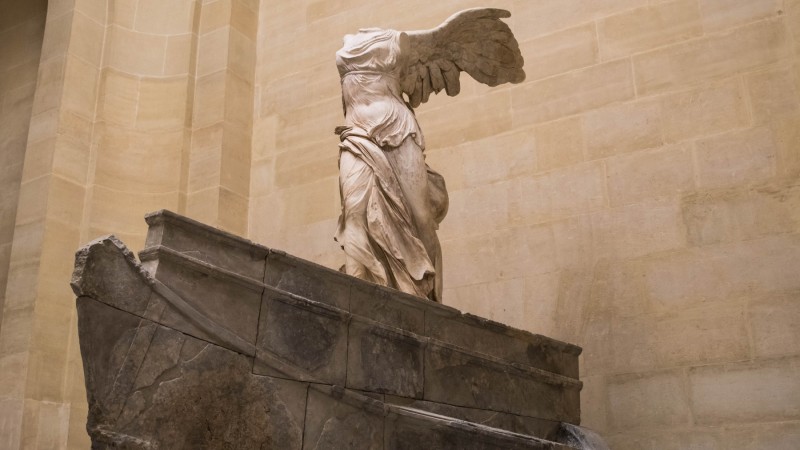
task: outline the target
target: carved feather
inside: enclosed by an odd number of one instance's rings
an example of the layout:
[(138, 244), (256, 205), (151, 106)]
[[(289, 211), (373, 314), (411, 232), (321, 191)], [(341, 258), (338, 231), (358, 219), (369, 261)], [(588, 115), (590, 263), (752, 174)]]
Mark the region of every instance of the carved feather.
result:
[(450, 97), (457, 95), (460, 90), (459, 74), (464, 71), (481, 83), (491, 86), (507, 83), (518, 83), (524, 80), (523, 59), (517, 42), (507, 24), (500, 19), (510, 17), (510, 12), (501, 9), (487, 8), (474, 8), (456, 13), (439, 26), (430, 30), (406, 32), (410, 51), (401, 83), (402, 88), (413, 108), (427, 101), (431, 93), (437, 93), (444, 89)]

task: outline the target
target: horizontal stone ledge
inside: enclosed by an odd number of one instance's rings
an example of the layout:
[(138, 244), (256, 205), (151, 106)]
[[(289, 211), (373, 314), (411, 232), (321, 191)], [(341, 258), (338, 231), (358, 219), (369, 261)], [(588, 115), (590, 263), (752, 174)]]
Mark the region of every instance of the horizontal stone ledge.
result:
[[(147, 263), (159, 261), (163, 259), (176, 264), (187, 267), (197, 272), (199, 272), (221, 281), (226, 282), (231, 282), (243, 287), (256, 291), (263, 291), (265, 286), (263, 282), (241, 275), (238, 273), (225, 269), (189, 255), (164, 246), (159, 245), (147, 248), (139, 252), (139, 257), (142, 263)], [(156, 273), (152, 273), (153, 277), (158, 277), (156, 267)]]

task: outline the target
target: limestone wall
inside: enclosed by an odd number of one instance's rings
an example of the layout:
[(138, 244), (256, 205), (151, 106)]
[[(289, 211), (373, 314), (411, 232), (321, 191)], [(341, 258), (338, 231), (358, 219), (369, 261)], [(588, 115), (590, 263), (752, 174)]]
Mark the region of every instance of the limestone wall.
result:
[(577, 343), (585, 348), (582, 364), (584, 423), (608, 435), (614, 448), (793, 448), (800, 445), (798, 364), (800, 360), (800, 121), (800, 2), (793, 0), (553, 0), (365, 2), (363, 0), (263, 2), (258, 39), (255, 118), (249, 237), (336, 268), (344, 260), (332, 239), (339, 211), (334, 126), (341, 124), (339, 85), (333, 58), (344, 34), (369, 25), (408, 29), (432, 27), (456, 10), (486, 4), (512, 10), (511, 26), (520, 40), (528, 77), (523, 84), (491, 89), (468, 81), (458, 98), (436, 98), (419, 108), (418, 117), (428, 140), (427, 161), (446, 177), (452, 205), (440, 231), (445, 257), (445, 303), (512, 325)]
[(3, 6), (4, 11), (0, 21), (0, 92), (0, 323), (2, 319), (2, 307), (4, 303), (17, 205), (25, 150), (36, 83), (36, 76), (42, 44), (47, 0), (37, 1), (18, 0), (9, 2)]
[(75, 249), (100, 235), (114, 233), (135, 250), (143, 248), (146, 231), (143, 214), (162, 208), (173, 209), (238, 234), (246, 234), (249, 185), (257, 1), (53, 0), (48, 3), (28, 2), (8, 16), (4, 10), (0, 24), (3, 116), (2, 130), (3, 148), (0, 172), (3, 178), (0, 255), (3, 301), (0, 319), (0, 448), (88, 448), (86, 429), (87, 408), (75, 321), (75, 305), (69, 287)]
[(143, 213), (164, 207), (335, 268), (343, 259), (332, 238), (339, 210), (334, 127), (342, 122), (339, 83), (333, 59), (344, 34), (369, 25), (408, 29), (432, 27), (458, 9), (486, 4), (512, 10), (511, 25), (522, 43), (528, 77), (524, 84), (490, 89), (465, 79), (459, 98), (435, 97), (417, 111), (428, 142), (427, 161), (445, 176), (451, 193), (451, 210), (440, 231), (445, 254), (445, 303), (509, 324), (583, 345), (583, 423), (604, 432), (617, 448), (795, 448), (800, 438), (798, 369), (800, 362), (800, 212), (800, 68), (800, 0), (498, 0), (494, 1), (226, 0), (53, 0), (29, 1), (0, 13), (0, 144), (0, 299), (0, 447), (86, 448), (86, 403), (75, 331), (74, 297), (67, 287), (76, 247), (102, 234), (116, 233), (135, 251), (144, 245)]

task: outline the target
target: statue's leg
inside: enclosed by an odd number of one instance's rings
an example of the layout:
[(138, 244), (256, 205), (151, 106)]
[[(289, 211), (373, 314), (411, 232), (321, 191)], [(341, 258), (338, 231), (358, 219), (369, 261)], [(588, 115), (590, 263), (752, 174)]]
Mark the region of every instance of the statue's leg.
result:
[(375, 254), (376, 250), (370, 242), (366, 216), (370, 192), (375, 181), (371, 168), (358, 157), (347, 151), (341, 151), (339, 164), (340, 172), (339, 178), (342, 206), (343, 226), (337, 234), (337, 239), (344, 249), (346, 255), (345, 266), (346, 273), (353, 276), (383, 285), (388, 285), (386, 269), (380, 261), (380, 256)]
[[(394, 171), (413, 218), (417, 233), (417, 237), (422, 241), (431, 262), (441, 261), (441, 249), (436, 232), (437, 225), (435, 221), (428, 185), (428, 174), (422, 149), (410, 138), (406, 138), (398, 148), (386, 151), (386, 156)], [(440, 301), (440, 293), (436, 293), (433, 298)], [(441, 278), (441, 273), (436, 273), (437, 280)]]

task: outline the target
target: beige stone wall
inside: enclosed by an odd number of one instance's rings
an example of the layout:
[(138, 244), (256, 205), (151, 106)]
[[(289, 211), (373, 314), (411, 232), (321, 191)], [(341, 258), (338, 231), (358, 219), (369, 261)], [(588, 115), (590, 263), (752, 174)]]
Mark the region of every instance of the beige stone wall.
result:
[(17, 205), (18, 201), (24, 154), (27, 140), (34, 94), (36, 86), (36, 77), (42, 45), (47, 4), (46, 0), (37, 1), (17, 0), (8, 2), (3, 7), (4, 11), (0, 21), (0, 322), (2, 322), (2, 307), (4, 303)]
[(368, 25), (408, 29), (432, 27), (457, 9), (488, 4), (509, 9), (527, 64), (528, 80), (521, 85), (490, 88), (465, 80), (459, 98), (436, 97), (417, 111), (428, 141), (427, 160), (447, 178), (452, 207), (440, 230), (445, 254), (445, 304), (583, 346), (583, 423), (602, 431), (616, 448), (794, 448), (800, 446), (800, 344), (800, 182), (800, 0), (503, 0), (499, 1), (215, 0), (52, 0), (28, 1), (0, 14), (0, 180), (0, 448), (86, 448), (86, 402), (76, 334), (73, 296), (67, 287), (75, 248), (100, 234), (115, 233), (137, 251), (145, 238), (144, 212), (166, 207), (335, 268), (344, 260), (332, 239), (339, 210), (334, 127), (342, 122), (339, 82), (332, 58), (344, 34)]
[(242, 235), (246, 234), (254, 96), (257, 0), (176, 1), (144, 0), (52, 0), (47, 4), (29, 1), (25, 6), (32, 11), (39, 5), (39, 17), (20, 6), (20, 14), (2, 15), (2, 65), (3, 143), (3, 195), (0, 252), (2, 286), (5, 298), (0, 319), (0, 448), (88, 448), (85, 426), (87, 408), (75, 321), (74, 296), (68, 287), (75, 249), (99, 235), (115, 233), (135, 251), (143, 246), (146, 230), (143, 214), (162, 208), (174, 210)]
[(523, 84), (492, 89), (468, 82), (458, 98), (435, 98), (417, 111), (428, 142), (427, 160), (447, 178), (452, 208), (440, 229), (445, 259), (445, 303), (528, 330), (577, 343), (585, 348), (582, 364), (584, 423), (605, 433), (615, 449), (668, 448), (793, 448), (800, 446), (800, 326), (800, 65), (800, 3), (796, 0), (553, 0), (364, 2), (363, 0), (264, 2), (259, 27), (249, 237), (333, 267), (341, 265), (343, 258), (332, 239), (339, 210), (334, 127), (341, 122), (339, 82), (332, 58), (344, 34), (369, 25), (408, 29), (432, 27), (456, 10), (480, 4), (509, 8), (513, 15), (509, 22), (520, 40), (528, 77)]

